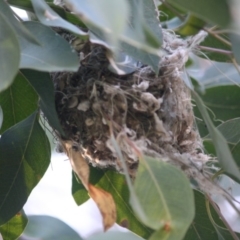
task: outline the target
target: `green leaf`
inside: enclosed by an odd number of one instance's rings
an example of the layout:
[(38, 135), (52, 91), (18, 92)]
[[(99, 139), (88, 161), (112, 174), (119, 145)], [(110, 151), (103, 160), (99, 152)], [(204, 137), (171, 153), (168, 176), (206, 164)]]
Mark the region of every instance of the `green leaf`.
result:
[[(192, 224), (191, 225), (184, 239), (185, 240), (191, 240), (195, 239), (202, 240), (219, 240), (219, 237), (215, 227), (211, 221), (210, 221), (208, 213), (206, 207), (206, 202), (205, 198), (203, 194), (197, 191), (194, 191), (196, 214)], [(211, 211), (211, 215), (214, 220), (220, 227), (224, 227), (224, 225), (216, 212), (213, 208), (214, 207), (210, 207)], [(222, 229), (218, 227), (218, 228), (225, 237), (224, 239), (227, 240), (231, 240), (233, 239), (230, 234), (228, 230), (226, 228), (222, 228)]]
[[(75, 201), (77, 205), (81, 205), (82, 204), (89, 199), (89, 196), (87, 191), (77, 176), (73, 171), (72, 174), (72, 194)], [(90, 164), (90, 173), (89, 182), (94, 185), (98, 184), (98, 183), (103, 176), (104, 176), (105, 172), (104, 170), (94, 167), (93, 168)]]
[(4, 16), (0, 11), (0, 27), (1, 31), (0, 40), (0, 69), (1, 75), (0, 88), (0, 92), (5, 89), (11, 85), (17, 73), (19, 65), (20, 59), (20, 50), (18, 40), (15, 32), (12, 27), (8, 22), (8, 19), (4, 17)]
[(85, 36), (88, 34), (87, 33), (80, 30), (79, 28), (72, 24), (68, 22), (62, 18), (48, 6), (46, 2), (42, 0), (33, 0), (31, 1), (34, 9), (34, 11), (38, 18), (40, 22), (44, 24), (45, 25), (55, 27), (60, 27), (64, 29), (68, 30), (76, 34)]
[(237, 165), (240, 167), (240, 142), (239, 142), (235, 145), (230, 145), (232, 155)]
[[(239, 74), (235, 67), (232, 65), (234, 64), (215, 62), (201, 59), (198, 63), (199, 58), (198, 58), (194, 60), (194, 64), (189, 67), (188, 68), (188, 72), (190, 76), (196, 80), (202, 89), (212, 88), (214, 87), (232, 85), (240, 85), (240, 79)], [(202, 68), (203, 64), (205, 66), (203, 70)]]
[(3, 121), (3, 113), (1, 105), (0, 107), (0, 129), (1, 129)]
[[(139, 216), (144, 224), (158, 231), (153, 234), (150, 239), (181, 239), (185, 234), (194, 217), (194, 204), (193, 193), (189, 181), (182, 171), (171, 165), (161, 161), (162, 160), (155, 159), (148, 157), (143, 157), (145, 158), (140, 160), (137, 174), (134, 183), (134, 191), (145, 214), (145, 218)], [(131, 205), (138, 215), (138, 211), (131, 200)], [(178, 238), (175, 237), (177, 232)]]
[(205, 25), (205, 21), (191, 14), (189, 14), (186, 19), (181, 26), (177, 29), (177, 33), (178, 33), (184, 36), (188, 36), (197, 34), (200, 30), (202, 30)]
[[(220, 86), (222, 87), (211, 88), (206, 90), (205, 94), (201, 96), (204, 102), (204, 103), (209, 110), (209, 113), (212, 120), (215, 126), (217, 126), (223, 122), (224, 121), (235, 118), (240, 116), (240, 108), (239, 104), (240, 100), (240, 88), (239, 88), (235, 86)], [(204, 121), (200, 121), (198, 120), (202, 118), (197, 108), (194, 109), (195, 113), (195, 116), (197, 116), (197, 120), (199, 130), (200, 130), (201, 136), (205, 137), (208, 133), (207, 129), (205, 125)]]
[(13, 11), (9, 6), (4, 0), (0, 0), (0, 12), (5, 18), (11, 26), (14, 29), (18, 36), (20, 36), (23, 38), (24, 38), (30, 42), (35, 44), (39, 44), (35, 37), (27, 30), (21, 22), (17, 20), (15, 16), (13, 15)]
[(226, 141), (218, 129), (215, 128), (211, 120), (202, 100), (201, 99), (198, 95), (198, 94), (192, 91), (192, 94), (199, 110), (200, 111), (205, 123), (207, 126), (209, 132), (214, 144), (216, 151), (218, 160), (225, 172), (234, 179), (239, 182), (240, 180), (240, 172), (232, 156), (229, 148)]
[(0, 134), (7, 130), (9, 128), (26, 118), (31, 114), (37, 109), (38, 97), (36, 93), (32, 87), (20, 73), (16, 76), (16, 77), (13, 84), (6, 90), (0, 93), (0, 104), (2, 108), (4, 116), (3, 121), (2, 127), (0, 131)]
[(56, 130), (62, 135), (64, 135), (63, 131), (59, 122), (59, 121), (55, 107), (54, 88), (53, 83), (48, 73), (35, 71), (31, 70), (20, 70), (23, 75), (29, 82), (35, 90), (39, 96), (40, 98), (40, 107), (52, 128)]
[(41, 46), (31, 44), (24, 39), (20, 38), (21, 53), (21, 57), (20, 68), (28, 68), (36, 70), (45, 71), (75, 71), (78, 69), (79, 65), (78, 57), (76, 53), (65, 40), (48, 27), (43, 25), (38, 22), (24, 22), (25, 27), (33, 34), (39, 42), (40, 42)]
[(144, 239), (131, 232), (127, 232), (113, 231), (109, 231), (104, 233), (99, 233), (92, 236), (86, 239), (89, 240), (124, 240), (144, 240)]
[(49, 142), (46, 135), (42, 129), (38, 122), (38, 114), (35, 112), (26, 119), (22, 121), (3, 133), (0, 139), (0, 153), (1, 151), (0, 160), (0, 226), (8, 221), (21, 210), (33, 188), (36, 186), (44, 174), (49, 164), (51, 155)]
[[(129, 191), (123, 175), (118, 173), (114, 171), (109, 170), (104, 172), (103, 170), (91, 167), (90, 176), (90, 183), (107, 191), (112, 194), (113, 197), (116, 204), (117, 210), (117, 223), (127, 228), (142, 237), (147, 238), (152, 234), (152, 230), (148, 228), (139, 222), (129, 204)], [(86, 201), (89, 197), (87, 192), (81, 183), (77, 183), (75, 176), (73, 176), (73, 180), (72, 191), (75, 201), (79, 205)]]
[(100, 0), (96, 1), (92, 0), (84, 1), (68, 0), (67, 6), (78, 15), (80, 16), (87, 26), (91, 28), (91, 26), (95, 27), (98, 31), (103, 32), (106, 37), (107, 44), (108, 44), (112, 47), (118, 48), (119, 44), (119, 37), (124, 31), (127, 25), (127, 21), (129, 17), (129, 9), (126, 0), (119, 1), (109, 0)]
[(220, 0), (222, 1), (216, 0), (200, 0), (202, 1), (194, 0), (168, 0), (166, 1), (170, 3), (173, 5), (191, 12), (201, 19), (208, 21), (211, 23), (216, 24), (222, 27), (226, 27), (230, 24), (231, 16), (230, 18), (229, 8), (226, 0)]
[(50, 216), (42, 215), (32, 215), (27, 217), (29, 221), (28, 224), (23, 234), (25, 240), (25, 238), (34, 238), (46, 240), (54, 240), (52, 239), (60, 240), (64, 240), (68, 239), (75, 240), (82, 240), (82, 238), (70, 227), (67, 224), (60, 220), (56, 218)]
[(25, 228), (28, 222), (27, 216), (25, 214), (24, 210), (22, 210), (18, 213), (6, 223), (4, 225), (0, 226), (0, 232), (4, 240), (10, 240), (19, 239), (17, 238), (21, 235)]
[[(87, 28), (86, 27), (80, 19), (73, 14), (66, 11), (61, 7), (56, 5), (55, 4), (51, 2), (47, 2), (48, 5), (58, 14), (64, 19), (71, 23), (81, 27)], [(31, 1), (32, 0), (8, 0), (8, 3), (11, 5), (23, 10), (25, 10), (33, 13), (34, 11)]]
[(236, 119), (231, 119), (221, 124), (217, 127), (218, 129), (222, 134), (228, 143), (235, 144), (237, 144), (239, 142), (240, 138), (240, 118), (234, 118)]
[[(105, 46), (113, 51), (115, 56), (119, 53), (119, 47), (122, 51), (145, 64), (150, 65), (156, 73), (158, 72), (160, 57), (159, 58), (160, 52), (159, 48), (162, 41), (162, 34), (157, 17), (156, 8), (153, 1), (142, 0), (140, 1), (128, 1), (129, 4), (123, 7), (127, 2), (125, 1), (113, 1), (107, 0), (82, 2), (70, 0), (71, 9), (82, 16), (81, 18), (90, 30), (90, 37), (91, 41)], [(128, 11), (123, 15), (123, 10), (119, 10), (127, 7), (130, 11), (130, 19), (127, 13)], [(116, 19), (116, 21), (112, 21), (112, 19)], [(118, 27), (120, 23), (121, 29)], [(129, 25), (126, 25), (128, 21)], [(111, 3), (111, 8), (109, 3)]]
[(232, 50), (235, 58), (238, 63), (239, 65), (240, 63), (240, 51), (239, 47), (240, 43), (240, 35), (238, 34), (232, 34), (234, 33), (230, 34), (230, 38), (232, 45)]

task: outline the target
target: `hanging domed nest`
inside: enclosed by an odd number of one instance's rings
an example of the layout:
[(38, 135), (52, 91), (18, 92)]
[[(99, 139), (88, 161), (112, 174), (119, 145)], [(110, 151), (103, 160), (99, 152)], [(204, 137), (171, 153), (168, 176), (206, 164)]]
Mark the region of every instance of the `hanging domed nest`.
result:
[(198, 174), (203, 168), (209, 157), (203, 154), (201, 140), (195, 124), (190, 91), (184, 82), (182, 76), (189, 52), (195, 45), (199, 43), (198, 39), (202, 40), (206, 34), (202, 33), (185, 41), (164, 30), (164, 40), (163, 47), (165, 54), (159, 64), (159, 73), (156, 75), (149, 66), (141, 65), (135, 72), (125, 75), (118, 75), (109, 70), (109, 62), (107, 56), (107, 51), (103, 46), (87, 42), (78, 49), (80, 62), (79, 70), (75, 73), (52, 73), (56, 91), (55, 98), (56, 107), (61, 125), (66, 135), (67, 140), (71, 140), (88, 163), (95, 167), (115, 169), (119, 172), (123, 172), (122, 166), (110, 139), (112, 133), (118, 142), (118, 146), (126, 160), (130, 175), (134, 177), (138, 164), (138, 157), (132, 145), (145, 155), (151, 156), (171, 163), (181, 168), (190, 178)]

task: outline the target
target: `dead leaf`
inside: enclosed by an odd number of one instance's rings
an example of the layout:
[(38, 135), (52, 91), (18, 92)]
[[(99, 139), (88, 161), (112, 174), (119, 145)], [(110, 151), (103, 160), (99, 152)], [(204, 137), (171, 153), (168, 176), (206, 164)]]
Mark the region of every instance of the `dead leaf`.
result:
[(103, 217), (103, 221), (104, 229), (105, 231), (109, 229), (116, 221), (116, 208), (115, 203), (111, 194), (107, 192), (102, 189), (96, 187), (90, 184), (89, 185), (89, 194), (93, 200), (94, 200), (98, 207)]
[(104, 229), (105, 231), (111, 227), (116, 221), (116, 208), (115, 203), (111, 194), (101, 189), (94, 186), (89, 183), (89, 167), (87, 163), (83, 157), (82, 157), (81, 153), (73, 148), (73, 144), (69, 141), (64, 141), (66, 142), (62, 142), (63, 147), (65, 151), (65, 152), (69, 158), (73, 170), (77, 175), (86, 189), (88, 190), (90, 197), (94, 200), (98, 207), (100, 211), (103, 218), (103, 223)]
[(66, 141), (65, 143), (64, 141), (64, 146), (67, 151), (68, 152), (66, 152), (69, 158), (71, 164), (74, 171), (78, 176), (85, 188), (88, 190), (89, 174), (89, 167), (85, 160), (82, 156), (80, 152), (73, 149), (72, 145), (70, 142)]

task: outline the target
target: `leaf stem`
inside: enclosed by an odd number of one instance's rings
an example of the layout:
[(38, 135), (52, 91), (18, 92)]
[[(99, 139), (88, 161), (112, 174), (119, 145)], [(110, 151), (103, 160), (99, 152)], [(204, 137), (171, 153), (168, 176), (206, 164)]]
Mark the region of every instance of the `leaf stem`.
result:
[(203, 46), (198, 46), (199, 49), (204, 50), (211, 52), (220, 53), (220, 54), (229, 55), (233, 55), (232, 51), (225, 50), (216, 48), (209, 47)]

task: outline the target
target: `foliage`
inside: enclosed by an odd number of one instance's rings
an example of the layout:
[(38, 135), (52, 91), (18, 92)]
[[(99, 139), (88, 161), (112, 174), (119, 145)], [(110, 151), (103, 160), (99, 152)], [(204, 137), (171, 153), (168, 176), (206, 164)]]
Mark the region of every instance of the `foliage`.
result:
[[(73, 72), (79, 69), (79, 57), (72, 45), (55, 32), (60, 27), (70, 32), (80, 41), (89, 41), (105, 46), (111, 53), (111, 70), (118, 74), (128, 74), (134, 71), (139, 63), (150, 66), (158, 75), (160, 59), (165, 55), (161, 47), (164, 41), (161, 26), (175, 32), (183, 37), (196, 35), (200, 30), (204, 30), (209, 34), (197, 49), (190, 49), (199, 56), (191, 55), (191, 65), (186, 67), (186, 74), (192, 95), (197, 106), (194, 110), (196, 117), (196, 123), (205, 142), (206, 152), (217, 157), (221, 170), (235, 181), (240, 182), (240, 174), (239, 141), (240, 137), (239, 76), (240, 69), (238, 64), (240, 60), (239, 41), (240, 18), (233, 12), (240, 9), (238, 2), (233, 0), (168, 0), (164, 1), (142, 0), (106, 0), (90, 1), (66, 0), (69, 10), (55, 5), (51, 1), (37, 0), (0, 0), (0, 133), (0, 232), (5, 240), (17, 239), (25, 229), (24, 235), (30, 237), (40, 237), (44, 239), (65, 239), (64, 234), (70, 239), (81, 239), (73, 230), (60, 221), (46, 216), (29, 216), (28, 220), (22, 209), (33, 189), (43, 176), (49, 164), (51, 155), (49, 142), (40, 122), (42, 113), (51, 126), (59, 135), (64, 136), (55, 108), (54, 86), (49, 73), (56, 72)], [(126, 177), (111, 170), (103, 171), (91, 167), (86, 179), (81, 178), (82, 173), (75, 171), (78, 176), (73, 175), (72, 193), (77, 205), (81, 204), (89, 198), (86, 188), (106, 215), (111, 215), (111, 208), (107, 213), (106, 208), (99, 195), (105, 196), (108, 190), (111, 205), (113, 199), (117, 208), (117, 222), (133, 232), (127, 233), (110, 232), (93, 236), (89, 239), (165, 239), (172, 240), (213, 239), (238, 239), (239, 235), (231, 229), (210, 197), (191, 189), (190, 183), (182, 171), (173, 166), (153, 158), (139, 154), (140, 163), (134, 184), (126, 173)], [(36, 16), (37, 21), (23, 21), (9, 6), (14, 6), (32, 13)], [(74, 168), (79, 157), (68, 149), (66, 150)], [(112, 141), (119, 159), (124, 160), (113, 137)], [(128, 64), (121, 64), (127, 55), (129, 60)], [(218, 221), (219, 214), (223, 221)]]

